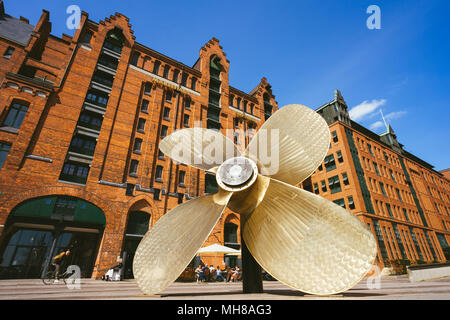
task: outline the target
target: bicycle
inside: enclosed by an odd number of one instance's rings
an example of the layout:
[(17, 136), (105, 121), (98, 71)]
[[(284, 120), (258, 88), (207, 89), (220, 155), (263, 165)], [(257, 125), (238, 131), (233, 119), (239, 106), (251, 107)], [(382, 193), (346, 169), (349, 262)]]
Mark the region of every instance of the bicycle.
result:
[(55, 280), (63, 280), (64, 284), (67, 284), (69, 281), (69, 284), (73, 282), (74, 281), (69, 280), (70, 276), (74, 274), (76, 272), (74, 271), (72, 272), (64, 271), (64, 273), (59, 274), (58, 279), (56, 279), (56, 271), (54, 266), (52, 264), (52, 269), (54, 270), (48, 270), (45, 276), (41, 279), (45, 285), (55, 284)]

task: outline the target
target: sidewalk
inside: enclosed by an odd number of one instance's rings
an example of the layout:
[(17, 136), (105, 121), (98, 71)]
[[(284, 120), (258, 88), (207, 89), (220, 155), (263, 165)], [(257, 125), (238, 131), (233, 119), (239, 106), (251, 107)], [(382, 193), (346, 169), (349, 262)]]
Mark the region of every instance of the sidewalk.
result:
[(264, 293), (258, 294), (242, 294), (242, 283), (184, 283), (176, 282), (164, 291), (160, 297), (142, 295), (134, 280), (115, 282), (108, 282), (90, 279), (81, 279), (80, 289), (69, 289), (64, 283), (45, 285), (39, 279), (25, 280), (0, 280), (0, 300), (39, 299), (61, 300), (59, 299), (91, 300), (104, 299), (108, 300), (117, 299), (128, 299), (139, 300), (143, 299), (198, 300), (289, 300), (345, 299), (378, 300), (382, 299), (409, 300), (421, 299), (430, 300), (450, 300), (450, 278), (441, 279), (416, 283), (410, 283), (406, 276), (389, 276), (381, 278), (379, 289), (369, 289), (366, 278), (353, 288), (341, 294), (323, 297), (306, 294), (292, 289), (276, 281), (264, 281)]

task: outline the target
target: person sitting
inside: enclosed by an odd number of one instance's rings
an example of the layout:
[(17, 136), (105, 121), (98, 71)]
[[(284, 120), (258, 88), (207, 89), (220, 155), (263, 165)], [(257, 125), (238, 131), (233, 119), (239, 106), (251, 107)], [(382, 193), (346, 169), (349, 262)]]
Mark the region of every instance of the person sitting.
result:
[(215, 281), (218, 281), (218, 278), (222, 279), (219, 281), (225, 281), (225, 280), (222, 274), (222, 271), (219, 266), (217, 266), (215, 276)]
[(240, 270), (238, 266), (236, 266), (231, 278), (233, 282), (236, 282), (240, 280)]
[(202, 268), (204, 276), (204, 281), (207, 282), (210, 280), (209, 277), (210, 276), (209, 273), (209, 268), (207, 264), (204, 264), (206, 265)]
[(211, 281), (215, 280), (215, 274), (216, 270), (213, 265), (210, 265), (209, 270), (209, 280)]

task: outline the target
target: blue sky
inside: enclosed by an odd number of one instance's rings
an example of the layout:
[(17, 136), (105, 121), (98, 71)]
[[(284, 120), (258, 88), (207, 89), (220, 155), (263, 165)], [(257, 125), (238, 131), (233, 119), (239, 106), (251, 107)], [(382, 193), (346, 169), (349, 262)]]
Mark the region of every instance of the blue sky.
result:
[[(450, 57), (450, 1), (425, 0), (387, 1), (332, 0), (264, 1), (206, 1), (202, 0), (168, 1), (104, 1), (54, 0), (28, 1), (25, 7), (21, 1), (4, 0), (6, 12), (17, 17), (21, 15), (30, 19), (30, 23), (36, 24), (43, 8), (49, 10), (54, 34), (59, 36), (63, 33), (74, 34), (66, 26), (66, 8), (74, 3), (88, 13), (91, 20), (98, 21), (118, 11), (129, 17), (138, 42), (189, 65), (193, 65), (197, 59), (200, 47), (213, 37), (218, 38), (230, 62), (230, 85), (247, 92), (251, 91), (264, 75), (271, 84), (280, 107), (290, 103), (300, 103), (315, 109), (333, 98), (334, 88), (341, 91), (355, 120), (378, 133), (382, 132), (380, 109), (397, 134), (400, 143), (405, 144), (405, 149), (442, 170), (450, 167), (449, 129)], [(365, 22), (370, 16), (365, 9), (374, 4), (381, 8), (381, 30), (369, 30)]]

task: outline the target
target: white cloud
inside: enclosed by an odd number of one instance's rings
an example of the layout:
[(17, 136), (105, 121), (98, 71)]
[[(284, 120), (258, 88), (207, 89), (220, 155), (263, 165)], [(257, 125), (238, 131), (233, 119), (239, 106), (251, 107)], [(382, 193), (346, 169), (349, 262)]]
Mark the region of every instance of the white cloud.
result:
[(366, 117), (367, 116), (371, 117), (371, 114), (377, 111), (377, 109), (385, 104), (387, 100), (385, 99), (380, 99), (378, 100), (374, 99), (370, 101), (367, 100), (349, 110), (350, 119), (351, 118), (355, 121), (359, 121)]
[(370, 130), (374, 130), (378, 129), (382, 127), (384, 127), (384, 122), (380, 121), (375, 121), (377, 122), (372, 123), (369, 127)]
[(404, 111), (399, 111), (395, 112), (392, 112), (386, 115), (385, 118), (386, 120), (390, 120), (399, 118), (406, 114), (408, 112)]

